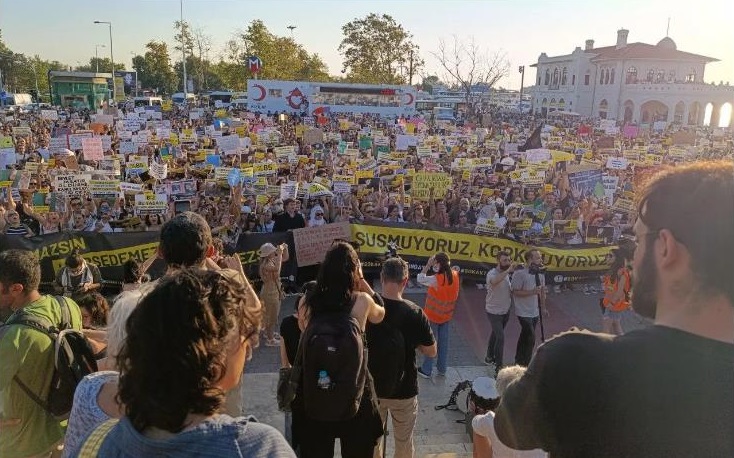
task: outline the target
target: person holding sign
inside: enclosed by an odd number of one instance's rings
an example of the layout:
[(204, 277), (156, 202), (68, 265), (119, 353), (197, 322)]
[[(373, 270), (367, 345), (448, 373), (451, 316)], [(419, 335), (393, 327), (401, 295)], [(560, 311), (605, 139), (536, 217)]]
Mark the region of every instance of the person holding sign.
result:
[(284, 296), (283, 290), (280, 279), (281, 265), (289, 259), (288, 245), (284, 243), (277, 247), (270, 243), (266, 243), (261, 246), (258, 253), (260, 258), (259, 275), (263, 282), (260, 294), (260, 298), (265, 310), (263, 326), (266, 338), (265, 346), (280, 346), (280, 336), (274, 331), (277, 325), (281, 302)]

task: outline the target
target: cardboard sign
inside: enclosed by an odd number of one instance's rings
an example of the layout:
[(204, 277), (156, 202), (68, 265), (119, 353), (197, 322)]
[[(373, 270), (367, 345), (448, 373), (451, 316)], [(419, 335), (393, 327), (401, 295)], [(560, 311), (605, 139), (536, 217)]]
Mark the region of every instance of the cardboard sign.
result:
[(85, 161), (86, 160), (96, 161), (100, 161), (104, 159), (103, 147), (102, 142), (102, 138), (98, 137), (91, 138), (82, 138), (82, 148)]
[(119, 180), (90, 180), (89, 185), (89, 192), (91, 197), (96, 198), (106, 198), (110, 197), (114, 198), (118, 196), (120, 184)]
[(608, 157), (606, 164), (606, 168), (614, 170), (625, 170), (628, 165), (628, 160), (623, 157)]
[(56, 178), (54, 188), (56, 192), (63, 194), (69, 197), (85, 197), (89, 191), (89, 184), (91, 180), (91, 174), (68, 174), (66, 175), (57, 175)]
[(145, 215), (158, 214), (166, 212), (168, 208), (168, 198), (166, 194), (137, 194), (135, 197), (135, 204), (137, 215)]
[(265, 176), (276, 175), (278, 171), (278, 164), (272, 163), (254, 163), (253, 166), (253, 170), (254, 176)]
[(227, 136), (223, 136), (217, 139), (217, 144), (222, 152), (229, 153), (237, 153), (241, 146), (240, 140), (239, 136), (235, 135), (229, 135)]
[(135, 194), (143, 192), (143, 185), (138, 183), (119, 182), (120, 191), (126, 194)]
[(293, 230), (293, 235), (296, 252), (296, 257), (299, 267), (313, 265), (317, 264), (323, 261), (326, 253), (333, 243), (335, 239), (351, 240), (351, 230), (348, 222), (342, 222), (313, 227), (299, 229)]
[(41, 110), (41, 117), (42, 119), (55, 121), (58, 120), (58, 112), (55, 110)]

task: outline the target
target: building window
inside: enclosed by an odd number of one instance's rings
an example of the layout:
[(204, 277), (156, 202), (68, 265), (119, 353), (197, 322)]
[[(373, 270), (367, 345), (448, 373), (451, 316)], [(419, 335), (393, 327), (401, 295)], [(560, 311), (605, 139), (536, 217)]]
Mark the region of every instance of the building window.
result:
[(599, 104), (599, 118), (603, 119), (607, 119), (608, 104), (607, 100), (603, 99)]
[(564, 67), (562, 73), (561, 85), (564, 85), (564, 87), (567, 83), (567, 75), (568, 71), (566, 67)]
[(572, 85), (575, 85), (576, 77), (575, 73), (573, 76), (572, 74)]
[(539, 74), (537, 80), (537, 85), (540, 86), (541, 84), (541, 78)]
[(599, 84), (602, 85), (604, 84), (604, 79), (605, 71), (603, 68), (600, 73)]
[(675, 78), (676, 74), (674, 70), (671, 70), (669, 73), (668, 81), (671, 82), (675, 82)]
[(588, 74), (586, 74), (584, 79), (584, 83), (587, 87), (590, 83), (590, 75)]
[(685, 81), (688, 82), (695, 82), (696, 80), (696, 70), (692, 68), (687, 76), (686, 75)]
[(555, 68), (553, 74), (553, 78), (552, 82), (554, 86), (557, 86), (559, 82), (559, 72), (558, 68)]
[(661, 83), (665, 82), (665, 71), (663, 70), (658, 70), (656, 74), (655, 81), (657, 83)]
[(615, 80), (615, 69), (613, 68), (611, 69), (610, 80), (610, 84), (614, 84)]
[(637, 71), (636, 67), (632, 66), (627, 69), (626, 82), (626, 84), (632, 84), (637, 82)]
[(549, 69), (546, 69), (545, 76), (545, 81), (544, 83), (547, 87), (550, 83), (550, 73)]
[(653, 82), (654, 80), (655, 71), (652, 69), (651, 69), (647, 71), (646, 82)]

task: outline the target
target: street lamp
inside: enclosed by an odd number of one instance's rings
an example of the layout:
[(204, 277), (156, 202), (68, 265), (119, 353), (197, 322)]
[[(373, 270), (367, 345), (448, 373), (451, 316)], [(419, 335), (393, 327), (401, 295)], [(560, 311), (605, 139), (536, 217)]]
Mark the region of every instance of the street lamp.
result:
[(107, 47), (103, 44), (96, 44), (95, 47), (95, 55), (96, 69), (96, 73), (99, 73), (99, 67), (98, 48), (100, 47), (104, 48)]
[(297, 28), (297, 26), (292, 25), (288, 25), (290, 26), (287, 26), (287, 29), (289, 29), (291, 33), (291, 38), (293, 38), (293, 30)]
[(112, 98), (114, 102), (116, 95), (115, 90), (116, 90), (115, 86), (114, 71), (115, 66), (114, 63), (113, 51), (112, 36), (112, 23), (109, 21), (94, 21), (94, 24), (104, 24), (108, 25), (109, 29), (110, 45), (110, 52), (112, 67), (112, 80), (113, 84), (112, 93)]

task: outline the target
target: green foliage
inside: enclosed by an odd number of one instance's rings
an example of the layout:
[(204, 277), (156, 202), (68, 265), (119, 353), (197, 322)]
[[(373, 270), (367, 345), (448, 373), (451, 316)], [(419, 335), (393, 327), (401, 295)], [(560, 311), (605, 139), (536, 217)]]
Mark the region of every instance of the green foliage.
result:
[(419, 47), (412, 40), (412, 35), (399, 24), (389, 15), (384, 14), (380, 16), (372, 13), (364, 18), (351, 21), (342, 27), (343, 38), (338, 49), (344, 57), (344, 67), (341, 73), (346, 73), (347, 80), (356, 82), (390, 84), (399, 84), (408, 82), (424, 64), (419, 55)]
[(253, 20), (246, 30), (239, 32), (226, 44), (225, 51), (228, 62), (243, 67), (230, 66), (222, 65), (219, 69), (231, 72), (227, 75), (220, 75), (224, 81), (230, 81), (240, 77), (245, 79), (253, 77), (245, 67), (247, 56), (258, 56), (264, 62), (259, 78), (268, 79), (330, 81), (327, 66), (317, 54), (309, 54), (304, 47), (291, 38), (277, 35), (270, 32), (261, 20)]
[(133, 67), (138, 73), (138, 79), (143, 88), (157, 89), (158, 94), (171, 94), (175, 92), (179, 84), (178, 78), (172, 68), (167, 43), (152, 40), (146, 44), (146, 53), (142, 56), (135, 56), (133, 59)]
[[(75, 67), (74, 70), (81, 72), (97, 72), (97, 67), (100, 73), (111, 73), (112, 64), (111, 59), (107, 57), (91, 57), (88, 64)], [(126, 69), (125, 63), (115, 63), (115, 71), (122, 71)], [(96, 66), (98, 62), (99, 66)]]
[(48, 94), (49, 90), (47, 74), (52, 70), (66, 70), (67, 66), (57, 61), (49, 61), (41, 59), (38, 55), (32, 57), (19, 53), (15, 53), (6, 45), (2, 39), (2, 33), (0, 30), (0, 71), (2, 74), (2, 82), (6, 91), (16, 93), (30, 93), (35, 90), (37, 82), (38, 89), (41, 95), (41, 100), (48, 101)]

